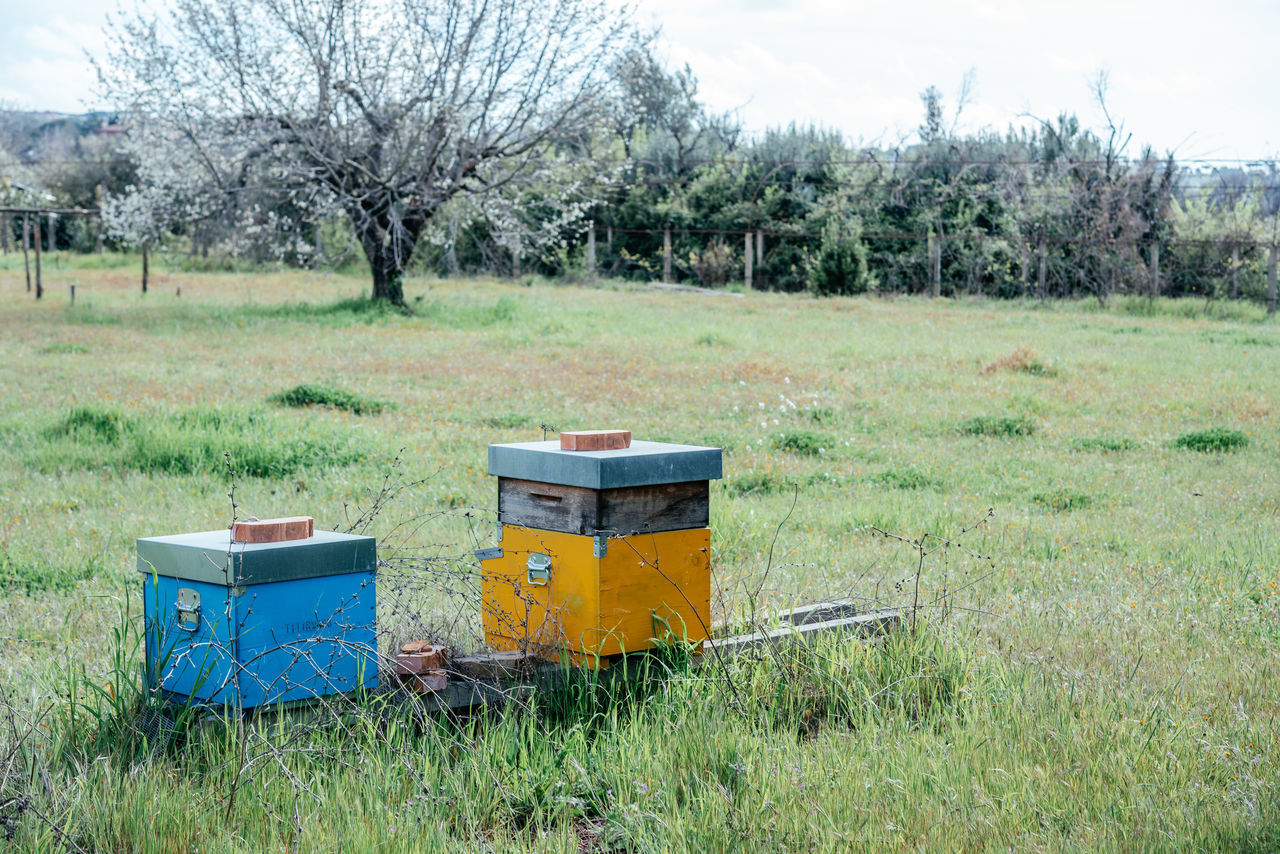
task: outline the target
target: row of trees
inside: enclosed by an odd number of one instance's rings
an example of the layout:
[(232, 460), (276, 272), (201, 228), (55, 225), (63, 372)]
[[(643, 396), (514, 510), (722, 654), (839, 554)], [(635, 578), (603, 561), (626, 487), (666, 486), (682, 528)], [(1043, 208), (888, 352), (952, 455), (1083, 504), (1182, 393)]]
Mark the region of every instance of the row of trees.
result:
[(1106, 110), (1106, 79), (1096, 82), (1101, 131), (1066, 115), (1007, 132), (957, 133), (964, 89), (950, 117), (936, 88), (924, 91), (919, 133), (892, 145), (857, 146), (830, 129), (791, 126), (749, 136), (734, 117), (706, 109), (690, 68), (670, 70), (654, 56), (653, 41), (611, 3), (580, 0), (417, 3), (409, 0), (177, 0), (164, 16), (118, 18), (109, 30), (111, 60), (100, 69), (103, 93), (119, 106), (123, 134), (84, 133), (55, 152), (0, 135), (0, 191), (77, 206), (101, 205), (110, 241), (176, 252), (237, 255), (295, 265), (333, 265), (361, 255), (370, 267), (373, 297), (403, 304), (402, 276), (414, 265), (448, 275), (468, 272), (582, 274), (591, 260), (602, 274), (646, 280), (663, 276), (715, 286), (742, 277), (750, 253), (755, 286), (826, 293), (887, 291), (1044, 297), (1125, 293), (1262, 295), (1277, 233), (1280, 181), (1274, 163), (1192, 170), (1150, 150), (1131, 151), (1129, 134)]

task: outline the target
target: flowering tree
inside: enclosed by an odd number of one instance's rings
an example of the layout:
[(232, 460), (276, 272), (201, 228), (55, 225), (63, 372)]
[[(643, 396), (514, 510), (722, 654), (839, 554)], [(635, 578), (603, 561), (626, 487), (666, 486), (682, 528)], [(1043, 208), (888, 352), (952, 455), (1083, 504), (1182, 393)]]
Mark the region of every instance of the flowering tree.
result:
[[(182, 196), (243, 210), (243, 200), (266, 192), (308, 210), (337, 209), (345, 215), (370, 264), (374, 297), (403, 306), (402, 275), (437, 213), (454, 198), (471, 197), (481, 209), (492, 209), (485, 196), (513, 198), (513, 189), (543, 177), (556, 148), (592, 132), (618, 45), (626, 42), (627, 14), (602, 0), (442, 0), (177, 0), (165, 21), (142, 14), (113, 20), (109, 27), (110, 59), (99, 69), (103, 91), (133, 114), (144, 157), (162, 157), (181, 165)], [(168, 207), (171, 194), (159, 184), (134, 188), (137, 208)]]

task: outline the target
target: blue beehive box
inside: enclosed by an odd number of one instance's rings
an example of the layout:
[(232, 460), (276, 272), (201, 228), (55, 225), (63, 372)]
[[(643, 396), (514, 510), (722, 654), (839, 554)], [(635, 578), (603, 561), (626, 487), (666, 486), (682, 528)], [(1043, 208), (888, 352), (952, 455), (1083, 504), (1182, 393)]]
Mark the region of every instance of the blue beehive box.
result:
[(303, 539), (263, 543), (231, 542), (231, 531), (225, 530), (138, 539), (138, 569), (143, 576), (148, 686), (180, 702), (241, 708), (304, 700), (376, 686), (376, 541), (371, 537), (319, 531)]

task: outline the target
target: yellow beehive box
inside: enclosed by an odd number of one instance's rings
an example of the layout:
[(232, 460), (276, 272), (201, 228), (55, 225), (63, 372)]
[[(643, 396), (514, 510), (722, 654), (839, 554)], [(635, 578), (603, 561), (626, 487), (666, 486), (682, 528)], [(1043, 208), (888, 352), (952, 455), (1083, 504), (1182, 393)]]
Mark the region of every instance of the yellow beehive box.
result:
[(566, 654), (574, 662), (651, 648), (655, 639), (705, 640), (708, 636), (710, 595), (710, 533), (708, 527), (608, 539), (602, 556), (595, 537), (504, 525), (501, 556), (482, 561), (483, 622), (487, 643), (498, 650), (526, 650), (547, 658)]
[(495, 649), (528, 651), (541, 656), (591, 664), (603, 657), (647, 649), (666, 640), (705, 641), (710, 621), (709, 479), (721, 477), (721, 449), (647, 442), (595, 451), (573, 451), (554, 441), (489, 446), (490, 471), (499, 481), (499, 546), (479, 551), (484, 629), (487, 643)]

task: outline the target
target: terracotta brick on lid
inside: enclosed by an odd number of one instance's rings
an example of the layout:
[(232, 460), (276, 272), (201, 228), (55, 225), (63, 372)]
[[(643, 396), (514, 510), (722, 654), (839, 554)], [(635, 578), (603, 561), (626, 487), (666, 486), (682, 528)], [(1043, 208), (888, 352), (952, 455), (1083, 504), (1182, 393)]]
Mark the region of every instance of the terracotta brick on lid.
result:
[(397, 657), (397, 672), (406, 672), (419, 673), (426, 670), (439, 669), (445, 667), (445, 660), (446, 648), (426, 642), (414, 642), (403, 644), (401, 653)]
[(235, 522), (232, 532), (232, 540), (241, 543), (270, 543), (306, 539), (314, 536), (314, 518), (309, 516), (294, 516), (262, 520), (252, 519)]
[(630, 430), (594, 430), (590, 431), (567, 431), (560, 434), (560, 450), (577, 451), (596, 451), (625, 449), (630, 447), (632, 434)]

